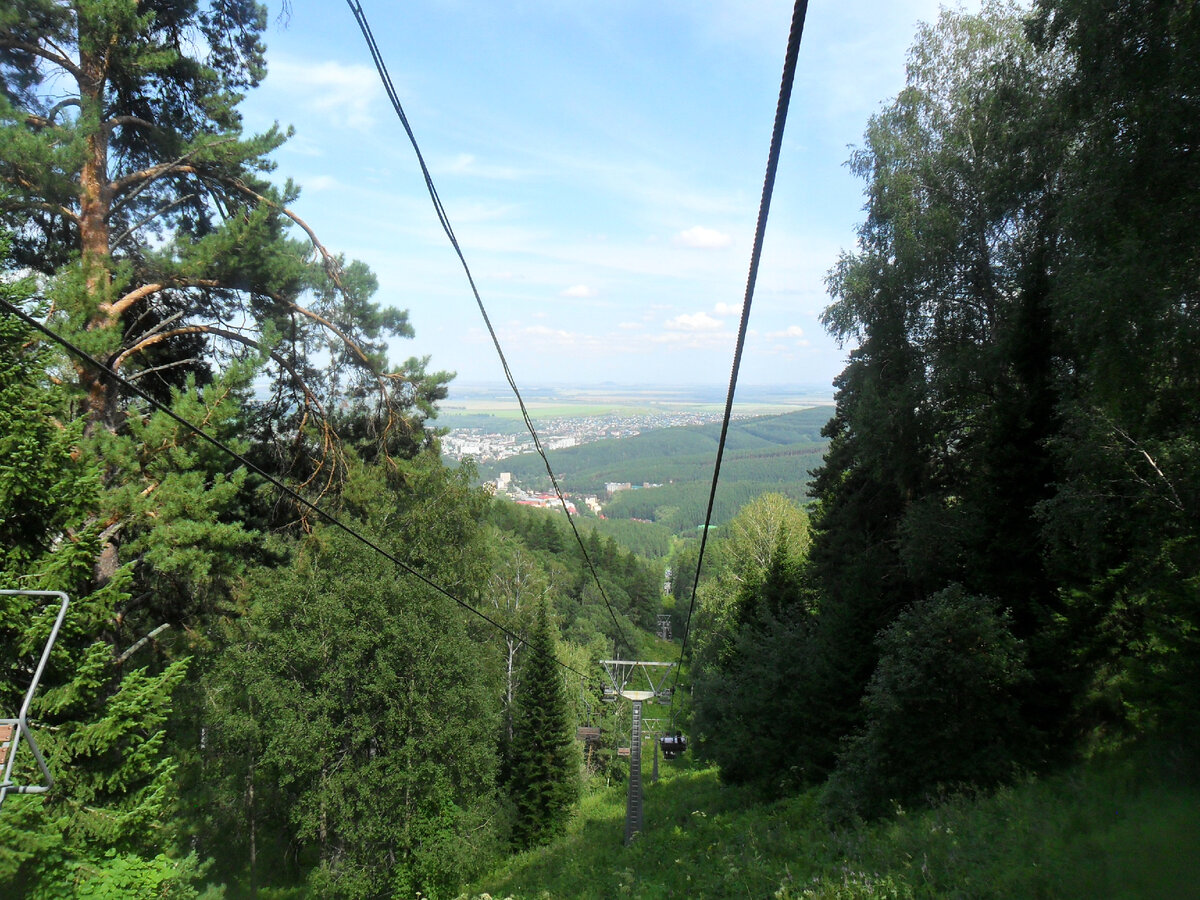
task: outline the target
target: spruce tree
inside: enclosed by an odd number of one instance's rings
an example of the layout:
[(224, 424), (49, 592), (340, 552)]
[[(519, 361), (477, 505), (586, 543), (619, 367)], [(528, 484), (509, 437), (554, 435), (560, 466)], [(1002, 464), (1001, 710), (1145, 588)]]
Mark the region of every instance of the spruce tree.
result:
[(517, 714), (514, 729), (512, 774), (509, 789), (516, 807), (513, 835), (518, 847), (530, 847), (545, 842), (561, 832), (579, 793), (579, 761), (570, 728), (568, 708), (563, 681), (555, 657), (555, 641), (545, 603), (539, 607), (536, 623), (528, 641), (517, 698)]
[[(260, 570), (246, 582), (248, 610), (230, 629), (227, 643), (206, 661), (203, 713), (209, 751), (194, 766), (195, 798), (205, 807), (197, 844), (218, 860), (218, 874), (252, 893), (305, 883), (316, 897), (446, 896), (490, 858), (495, 846), (498, 703), (484, 669), (485, 650), (471, 639), (463, 613), (446, 598), (403, 573), (376, 552), (332, 527), (321, 527), (303, 541), (291, 567)], [(483, 551), (476, 524), (487, 496), (468, 485), (464, 472), (444, 469), (434, 458), (401, 463), (402, 473), (389, 480), (379, 467), (354, 466), (347, 483), (342, 516), (413, 567), (469, 596), (481, 588), (485, 574), (475, 566)], [(440, 500), (435, 510), (424, 500), (436, 490)]]
[[(0, 588), (65, 591), (73, 599), (30, 711), (31, 728), (56, 780), (49, 794), (8, 796), (0, 817), (0, 892), (7, 896), (135, 896), (188, 896), (187, 881), (198, 874), (195, 857), (166, 855), (177, 842), (171, 826), (177, 763), (164, 748), (166, 724), (188, 660), (160, 665), (137, 644), (118, 654), (110, 642), (111, 629), (131, 600), (132, 566), (123, 566), (101, 587), (90, 578), (102, 545), (103, 522), (96, 519), (101, 478), (95, 459), (80, 451), (85, 423), (65, 416), (64, 390), (54, 376), (64, 361), (16, 319), (0, 319), (0, 489)], [(57, 607), (40, 598), (0, 596), (0, 716), (15, 716), (45, 644)], [(29, 751), (17, 749), (17, 780), (34, 777)], [(15, 303), (23, 300), (20, 285), (0, 283), (0, 295)]]

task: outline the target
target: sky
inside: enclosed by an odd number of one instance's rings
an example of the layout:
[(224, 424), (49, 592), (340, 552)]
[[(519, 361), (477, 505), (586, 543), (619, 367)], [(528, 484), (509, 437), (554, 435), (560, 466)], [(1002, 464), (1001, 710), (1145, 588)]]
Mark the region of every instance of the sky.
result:
[[(776, 0), (407, 0), (360, 0), (518, 385), (717, 385), (729, 381), (793, 4)], [(293, 0), (290, 18), (282, 22), (275, 3), (267, 33), (269, 75), (242, 105), (247, 129), (260, 130), (274, 122), (295, 127), (295, 136), (275, 154), (279, 178), (291, 177), (303, 190), (294, 208), (330, 249), (368, 263), (379, 279), (378, 303), (407, 309), (417, 336), (393, 344), (393, 359), (429, 355), (431, 369), (454, 371), (460, 384), (503, 381), (503, 373), (460, 265), (436, 218), (413, 151), (388, 101), (353, 16), (346, 3)], [(863, 183), (844, 166), (872, 115), (903, 86), (905, 55), (920, 22), (937, 18), (936, 0), (816, 0), (809, 7), (739, 380), (743, 385), (830, 386), (848, 353), (825, 333), (818, 318), (830, 301), (823, 280), (841, 253), (852, 250), (863, 213)]]

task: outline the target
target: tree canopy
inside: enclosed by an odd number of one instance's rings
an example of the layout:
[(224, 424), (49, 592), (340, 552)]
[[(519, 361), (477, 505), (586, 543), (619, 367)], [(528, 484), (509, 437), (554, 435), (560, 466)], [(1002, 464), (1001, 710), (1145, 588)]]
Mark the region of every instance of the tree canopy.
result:
[[(255, 358), (269, 380), (271, 397), (248, 422), (261, 436), (293, 443), (287, 462), (309, 471), (333, 468), (338, 455), (328, 423), (339, 399), (352, 400), (368, 423), (361, 434), (390, 453), (409, 454), (428, 441), (420, 425), (445, 393), (446, 374), (426, 374), (424, 360), (413, 358), (394, 370), (387, 363), (387, 337), (413, 335), (405, 313), (374, 304), (375, 280), (366, 267), (331, 253), (289, 206), (300, 193), (293, 183), (273, 181), (271, 155), (288, 136), (278, 125), (257, 135), (244, 135), (238, 106), (244, 93), (263, 78), (265, 7), (247, 0), (31, 0), (0, 12), (0, 223), (14, 232), (14, 262), (49, 277), (52, 321), (101, 362), (162, 399), (193, 375), (201, 386), (235, 359)], [(119, 384), (77, 360), (77, 379), (90, 423), (115, 429), (127, 398)]]

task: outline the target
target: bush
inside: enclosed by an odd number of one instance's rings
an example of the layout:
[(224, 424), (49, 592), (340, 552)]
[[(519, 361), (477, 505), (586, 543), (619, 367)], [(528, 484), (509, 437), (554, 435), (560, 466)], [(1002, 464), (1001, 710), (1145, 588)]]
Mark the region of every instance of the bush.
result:
[(825, 794), (826, 804), (835, 817), (856, 816), (871, 818), (886, 812), (890, 804), (927, 803), (939, 795), (974, 787), (991, 787), (1013, 776), (1022, 743), (1018, 689), (1029, 680), (1023, 644), (1011, 634), (1008, 612), (997, 610), (992, 600), (966, 594), (960, 586), (952, 586), (906, 609), (878, 638), (881, 656), (864, 695), (865, 725), (846, 743)]

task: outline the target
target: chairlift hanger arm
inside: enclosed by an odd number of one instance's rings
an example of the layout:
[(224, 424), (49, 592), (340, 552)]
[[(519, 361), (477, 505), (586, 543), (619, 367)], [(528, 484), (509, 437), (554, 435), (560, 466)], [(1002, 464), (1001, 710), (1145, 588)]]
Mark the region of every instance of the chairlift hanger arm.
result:
[[(54, 643), (63, 623), (70, 602), (67, 593), (54, 591), (0, 589), (0, 596), (58, 597), (61, 601), (59, 609), (30, 684), (17, 717), (13, 719), (0, 719), (0, 734), (4, 735), (0, 743), (5, 753), (0, 758), (3, 769), (0, 779), (0, 805), (8, 793), (45, 793), (53, 786), (54, 780), (46, 762), (29, 728), (27, 717), (31, 703), (49, 658)], [(16, 752), (22, 740), (28, 746), (43, 777), (43, 784), (18, 785), (11, 781)]]

